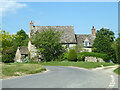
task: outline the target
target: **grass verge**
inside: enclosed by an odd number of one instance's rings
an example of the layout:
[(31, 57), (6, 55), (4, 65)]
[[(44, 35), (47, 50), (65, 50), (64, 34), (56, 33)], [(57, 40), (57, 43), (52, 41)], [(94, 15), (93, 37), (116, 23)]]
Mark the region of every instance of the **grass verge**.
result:
[(120, 67), (119, 67), (113, 71), (119, 75), (120, 75)]
[(80, 67), (84, 68), (89, 69), (100, 67), (102, 66), (100, 65), (107, 66), (116, 65), (111, 63), (97, 62), (75, 62), (65, 61), (57, 62), (59, 61), (55, 61), (53, 62), (45, 62), (41, 63), (42, 65), (55, 66), (71, 66)]
[(19, 64), (15, 63), (17, 64), (13, 63), (15, 64), (10, 63), (12, 64), (2, 64), (2, 78), (6, 78), (14, 76), (21, 76), (31, 74), (39, 73), (46, 70), (47, 69), (42, 66), (43, 65), (37, 64), (21, 64), (23, 63)]

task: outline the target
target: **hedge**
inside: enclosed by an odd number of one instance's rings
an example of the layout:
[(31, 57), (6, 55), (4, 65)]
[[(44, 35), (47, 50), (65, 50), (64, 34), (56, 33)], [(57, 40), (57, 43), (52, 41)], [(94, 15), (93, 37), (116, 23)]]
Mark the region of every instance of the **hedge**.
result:
[(79, 53), (77, 57), (78, 61), (83, 61), (85, 57), (85, 56), (89, 56), (98, 58), (102, 58), (105, 62), (109, 62), (110, 57), (106, 54), (97, 53), (91, 52), (83, 52)]

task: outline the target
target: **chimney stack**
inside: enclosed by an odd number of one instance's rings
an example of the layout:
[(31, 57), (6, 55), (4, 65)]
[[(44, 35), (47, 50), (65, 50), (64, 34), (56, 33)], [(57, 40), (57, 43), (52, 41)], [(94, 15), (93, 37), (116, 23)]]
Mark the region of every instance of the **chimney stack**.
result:
[(31, 20), (30, 24), (34, 24)]
[(33, 30), (34, 23), (31, 21), (29, 25), (29, 37), (30, 39), (30, 35), (32, 28)]
[(92, 30), (92, 35), (96, 35), (96, 30), (93, 25)]

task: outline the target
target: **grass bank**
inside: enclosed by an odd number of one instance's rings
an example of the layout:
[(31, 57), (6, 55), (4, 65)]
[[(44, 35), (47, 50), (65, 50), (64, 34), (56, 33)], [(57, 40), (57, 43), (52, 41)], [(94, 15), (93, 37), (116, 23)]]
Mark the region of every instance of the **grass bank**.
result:
[(55, 61), (53, 62), (45, 62), (41, 63), (42, 65), (55, 66), (71, 66), (80, 67), (84, 68), (89, 69), (100, 67), (102, 66), (100, 65), (107, 66), (116, 65), (111, 63), (97, 62), (75, 62), (65, 61), (57, 62), (59, 61)]
[(21, 76), (31, 74), (39, 73), (46, 70), (42, 65), (38, 64), (21, 64), (23, 63), (18, 64), (14, 64), (10, 63), (12, 64), (2, 64), (2, 78), (6, 78), (14, 76)]
[(120, 67), (116, 69), (113, 71), (119, 75), (120, 75)]

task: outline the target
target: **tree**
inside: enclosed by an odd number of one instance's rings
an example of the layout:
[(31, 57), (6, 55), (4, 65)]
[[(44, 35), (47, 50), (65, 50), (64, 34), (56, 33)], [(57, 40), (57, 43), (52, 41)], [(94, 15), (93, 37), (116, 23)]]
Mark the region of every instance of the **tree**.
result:
[(113, 32), (108, 29), (102, 28), (99, 30), (97, 30), (96, 37), (98, 37), (102, 35), (105, 35), (112, 43), (114, 41), (115, 37), (114, 36), (114, 32)]
[(101, 28), (103, 29), (98, 30), (96, 34), (96, 37), (94, 41), (93, 48), (93, 52), (102, 53), (108, 54), (111, 58), (112, 60), (114, 57), (114, 51), (112, 47), (111, 46), (114, 40), (114, 34), (111, 30), (110, 32), (109, 29), (107, 29)]
[(55, 29), (49, 28), (48, 29), (44, 29), (40, 32), (37, 31), (33, 36), (31, 39), (32, 43), (35, 45), (38, 50), (39, 54), (40, 52), (41, 54), (42, 55), (44, 60), (47, 61), (53, 61), (59, 57), (60, 54), (61, 56), (63, 49), (62, 44), (60, 42), (61, 33), (57, 31), (53, 30)]
[[(0, 62), (2, 62), (2, 50), (1, 52), (2, 48), (2, 38), (1, 33), (0, 34)], [(0, 28), (0, 32), (1, 32), (1, 27)], [(1, 25), (1, 24), (0, 23), (0, 25)]]
[(116, 40), (116, 58), (118, 63), (120, 64), (120, 33), (118, 34), (119, 36)]
[(28, 42), (29, 38), (25, 31), (22, 29), (19, 31), (18, 31), (16, 35), (14, 40), (13, 41), (13, 46), (14, 44), (15, 49), (19, 46), (28, 46)]
[(12, 42), (14, 38), (14, 35), (10, 35), (9, 32), (6, 32), (2, 30), (0, 33), (0, 37), (3, 37), (1, 38), (2, 42), (2, 45), (0, 49), (2, 54), (2, 62), (9, 63), (9, 62), (13, 62), (14, 61), (15, 51), (14, 51)]

